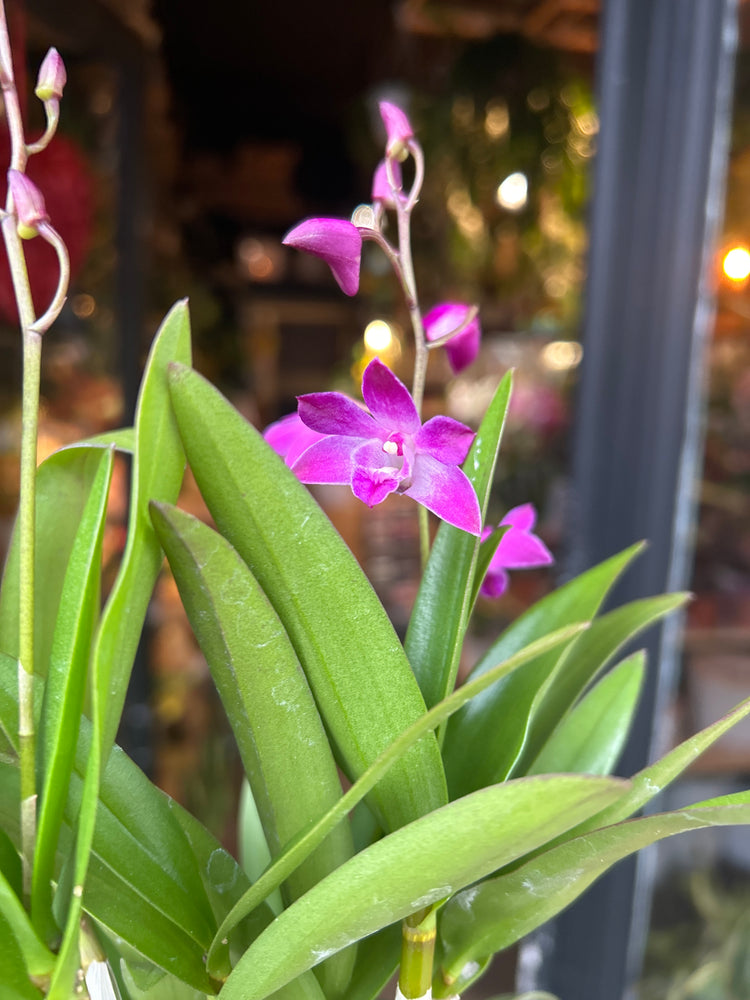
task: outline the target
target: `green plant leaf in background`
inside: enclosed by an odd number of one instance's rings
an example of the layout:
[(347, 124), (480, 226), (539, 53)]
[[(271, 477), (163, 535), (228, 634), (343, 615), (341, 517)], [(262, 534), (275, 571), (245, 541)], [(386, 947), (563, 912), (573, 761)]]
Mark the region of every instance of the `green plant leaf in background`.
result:
[[(242, 416), (200, 375), (180, 365), (172, 366), (170, 382), (173, 403), (190, 465), (218, 529), (244, 559), (281, 619), (301, 662), (341, 764), (351, 780), (357, 778), (392, 740), (425, 712), (424, 703), (402, 647), (381, 604), (352, 555), (312, 496)], [(395, 829), (446, 802), (445, 780), (436, 738), (431, 733), (413, 747), (374, 790), (370, 801), (385, 829)]]
[(598, 681), (563, 720), (527, 773), (540, 774), (554, 771), (576, 773), (607, 774), (612, 772), (625, 744), (636, 710), (645, 675), (645, 653), (639, 652), (624, 660)]
[[(443, 699), (454, 687), (464, 637), (476, 596), (474, 581), (480, 539), (443, 522), (438, 530), (420, 586), (405, 639), (405, 649), (428, 708)], [(463, 468), (477, 494), (483, 521), (485, 517), (512, 386), (512, 372), (508, 372), (501, 381), (483, 420)], [(451, 582), (450, 588), (445, 585), (448, 578)]]
[(189, 363), (191, 358), (189, 314), (186, 301), (176, 303), (166, 316), (154, 340), (146, 364), (137, 402), (128, 536), (117, 578), (107, 601), (95, 641), (95, 670), (100, 679), (100, 696), (107, 709), (102, 732), (102, 753), (106, 754), (115, 739), (132, 667), (148, 605), (163, 558), (161, 549), (150, 521), (148, 505), (152, 499), (173, 503), (178, 495), (184, 474), (185, 456), (170, 403), (167, 382), (167, 366), (174, 361)]
[(30, 981), (27, 967), (23, 951), (15, 935), (15, 924), (10, 922), (0, 910), (0, 940), (2, 944), (0, 951), (0, 981), (3, 991), (3, 998), (9, 1000), (41, 1000), (42, 992)]
[(652, 843), (671, 835), (709, 826), (747, 824), (750, 820), (750, 792), (743, 792), (704, 802), (672, 812), (653, 815), (592, 831), (545, 851), (506, 874), (501, 874), (459, 894), (443, 908), (439, 925), (442, 946), (443, 966), (433, 987), (434, 996), (447, 996), (463, 989), (461, 970), (470, 962), (508, 947), (530, 931), (548, 920), (575, 899), (594, 881), (618, 861)]
[(348, 861), (289, 907), (253, 942), (225, 983), (222, 993), (223, 1000), (262, 1000), (288, 981), (340, 949), (420, 909), (436, 903), (576, 824), (582, 817), (598, 810), (601, 803), (619, 798), (629, 786), (618, 779), (565, 775), (521, 779), (481, 790), (433, 812), (392, 833)]
[(79, 525), (63, 585), (52, 645), (39, 730), (39, 746), (42, 776), (32, 882), (32, 913), (35, 925), (46, 938), (52, 939), (58, 931), (52, 917), (52, 880), (69, 779), (73, 768), (93, 633), (99, 612), (102, 541), (113, 462), (113, 451), (105, 450), (101, 454), (91, 492)]
[[(504, 779), (509, 775), (523, 749), (534, 707), (545, 684), (566, 651), (553, 650), (490, 688), (455, 714), (447, 725), (443, 753), (450, 794), (454, 798)], [(469, 675), (473, 678), (540, 636), (571, 622), (589, 619), (596, 614), (609, 589), (641, 548), (636, 545), (594, 567), (540, 600), (507, 628)]]
[[(229, 718), (273, 854), (307, 828), (342, 797), (342, 788), (328, 740), (302, 668), (281, 622), (242, 559), (222, 536), (189, 514), (165, 504), (151, 504), (152, 519), (172, 569), (191, 624), (208, 663)], [(288, 900), (293, 901), (354, 854), (349, 824), (342, 822), (284, 883)], [(327, 997), (342, 996), (352, 972), (355, 951), (349, 950), (322, 966), (318, 973)]]

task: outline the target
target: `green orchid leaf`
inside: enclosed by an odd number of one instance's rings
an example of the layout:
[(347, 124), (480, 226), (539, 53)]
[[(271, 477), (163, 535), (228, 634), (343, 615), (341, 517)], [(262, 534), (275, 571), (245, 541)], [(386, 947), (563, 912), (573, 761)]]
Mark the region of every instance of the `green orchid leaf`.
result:
[(624, 646), (667, 614), (683, 606), (690, 596), (681, 592), (633, 601), (594, 620), (589, 629), (570, 645), (560, 659), (533, 709), (523, 750), (512, 771), (513, 776), (530, 773), (529, 767), (557, 726), (587, 687)]
[(0, 980), (3, 990), (3, 998), (9, 1000), (41, 1000), (42, 992), (30, 980), (23, 950), (15, 934), (16, 926), (8, 919), (0, 909), (0, 940), (2, 944), (0, 951)]
[(108, 448), (113, 447), (118, 451), (126, 453), (134, 453), (136, 446), (136, 431), (134, 427), (125, 427), (100, 433), (87, 438), (77, 443), (74, 447), (89, 447)]
[(221, 1000), (261, 1000), (292, 979), (344, 947), (424, 907), (436, 903), (541, 844), (622, 795), (628, 784), (609, 778), (564, 775), (527, 778), (483, 789), (433, 812), (392, 833), (346, 862), (283, 912), (249, 947), (224, 985)]
[[(35, 675), (46, 677), (62, 588), (78, 528), (100, 465), (101, 454), (98, 449), (73, 447), (53, 453), (37, 469), (35, 573), (35, 629), (34, 633)], [(14, 531), (7, 558), (0, 591), (0, 650), (14, 658), (19, 656), (18, 632), (19, 612), (19, 555), (17, 531)]]
[[(239, 802), (237, 828), (238, 854), (240, 863), (251, 882), (255, 882), (270, 864), (272, 859), (258, 810), (246, 777), (242, 781)], [(267, 897), (268, 904), (276, 916), (283, 907), (280, 891), (276, 890)]]
[(645, 653), (639, 652), (620, 663), (602, 678), (594, 686), (563, 720), (546, 744), (528, 772), (532, 774), (559, 772), (598, 774), (610, 774), (614, 768), (625, 744), (636, 710), (645, 675)]
[[(503, 780), (509, 775), (523, 750), (534, 708), (540, 699), (540, 695), (564, 652), (555, 649), (493, 686), (454, 715), (447, 726), (443, 754), (451, 798)], [(520, 649), (536, 638), (571, 622), (594, 617), (610, 588), (642, 547), (636, 545), (594, 567), (540, 600), (508, 627), (473, 670), (470, 677), (475, 677)]]
[(57, 929), (52, 918), (52, 878), (70, 775), (73, 768), (80, 718), (82, 713), (92, 638), (99, 611), (102, 542), (114, 453), (108, 450), (102, 452), (90, 495), (82, 515), (63, 584), (52, 646), (39, 730), (39, 747), (42, 765), (41, 793), (32, 881), (32, 911), (35, 925), (45, 937), (53, 937)]
[[(312, 496), (242, 416), (200, 375), (182, 366), (172, 366), (170, 383), (172, 399), (189, 462), (203, 496), (220, 531), (245, 561), (281, 619), (302, 665), (341, 764), (351, 779), (356, 779), (391, 741), (424, 713), (424, 703), (402, 647), (381, 604), (352, 555)], [(445, 803), (447, 794), (437, 739), (429, 734), (395, 765), (373, 793), (371, 804), (386, 829), (394, 829)]]
[(506, 874), (501, 874), (457, 895), (443, 909), (439, 925), (443, 954), (442, 980), (458, 989), (461, 971), (467, 963), (506, 948), (562, 910), (619, 860), (663, 838), (687, 831), (712, 826), (746, 824), (750, 822), (750, 792), (744, 792), (674, 811), (650, 816), (591, 831), (544, 852)]
[(10, 882), (0, 872), (0, 915), (13, 930), (13, 934), (23, 956), (25, 967), (31, 976), (45, 976), (51, 972), (55, 964), (55, 957), (40, 940), (19, 898)]
[[(455, 683), (464, 636), (476, 598), (474, 583), (480, 539), (446, 523), (442, 523), (437, 533), (419, 589), (407, 632), (405, 643), (406, 652), (428, 707), (432, 707), (451, 691)], [(484, 522), (512, 386), (512, 372), (508, 372), (503, 378), (485, 415), (463, 468), (474, 486)], [(445, 585), (448, 579), (452, 582), (450, 588)]]
[(384, 928), (360, 942), (354, 972), (347, 991), (347, 1000), (376, 1000), (398, 967), (401, 955), (402, 932), (400, 923), (395, 923)]
[[(281, 621), (240, 556), (223, 537), (191, 515), (164, 504), (151, 504), (152, 520), (172, 569), (186, 611), (225, 706), (273, 856), (341, 798), (342, 789), (334, 759), (308, 683)], [(353, 855), (353, 846), (349, 825), (342, 822), (284, 883), (287, 900), (292, 902)], [(326, 996), (340, 996), (350, 979), (355, 955), (349, 949), (318, 970)]]
[(288, 847), (243, 895), (219, 926), (208, 956), (208, 970), (215, 968), (214, 954), (218, 946), (237, 923), (249, 913), (287, 878), (289, 873), (310, 854), (365, 796), (387, 771), (424, 733), (434, 730), (470, 699), (504, 676), (548, 650), (566, 642), (586, 625), (567, 627), (542, 638), (458, 689), (426, 713), (396, 739), (370, 766), (367, 770), (328, 812), (319, 819), (311, 828)]
[(94, 656), (100, 696), (107, 709), (102, 732), (102, 751), (105, 755), (114, 741), (147, 608), (164, 557), (150, 521), (148, 503), (152, 500), (175, 502), (184, 475), (185, 457), (170, 403), (167, 382), (167, 366), (174, 361), (190, 363), (190, 328), (187, 302), (177, 302), (165, 318), (154, 340), (146, 364), (136, 408), (131, 498), (127, 542), (115, 583), (107, 601), (95, 641)]

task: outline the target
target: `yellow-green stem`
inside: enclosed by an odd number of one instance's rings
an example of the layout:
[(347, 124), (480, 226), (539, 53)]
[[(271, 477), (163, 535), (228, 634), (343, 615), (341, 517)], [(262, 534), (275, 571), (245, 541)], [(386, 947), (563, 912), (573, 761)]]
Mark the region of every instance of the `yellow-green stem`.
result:
[(407, 918), (402, 923), (402, 949), (399, 979), (399, 987), (402, 994), (408, 1000), (415, 1000), (426, 995), (432, 984), (436, 931), (436, 911), (433, 907)]

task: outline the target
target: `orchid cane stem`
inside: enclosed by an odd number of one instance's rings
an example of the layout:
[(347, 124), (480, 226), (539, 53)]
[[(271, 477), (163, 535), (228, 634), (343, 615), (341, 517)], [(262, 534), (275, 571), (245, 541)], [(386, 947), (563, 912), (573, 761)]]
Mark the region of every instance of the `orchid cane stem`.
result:
[[(19, 538), (19, 656), (18, 679), (19, 707), (19, 759), (21, 798), (21, 845), (24, 896), (27, 904), (30, 896), (31, 874), (36, 828), (35, 739), (33, 709), (34, 641), (34, 593), (37, 442), (41, 356), (41, 335), (31, 329), (35, 319), (33, 303), (21, 240), (17, 233), (12, 198), (9, 191), (2, 228), (21, 325), (23, 341), (22, 423), (18, 528)], [(0, 79), (11, 142), (11, 168), (24, 172), (27, 156), (20, 106), (15, 85), (11, 51), (4, 3), (0, 2)]]
[(404, 998), (411, 1000), (429, 995), (432, 983), (433, 965), (436, 936), (436, 911), (434, 906), (404, 919), (402, 926), (402, 949), (399, 979), (399, 988)]

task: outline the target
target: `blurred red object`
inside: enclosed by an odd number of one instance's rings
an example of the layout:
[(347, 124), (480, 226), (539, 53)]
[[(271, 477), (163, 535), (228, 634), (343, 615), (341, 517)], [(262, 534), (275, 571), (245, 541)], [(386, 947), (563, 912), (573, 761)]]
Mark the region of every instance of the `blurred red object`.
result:
[[(84, 155), (72, 141), (57, 134), (45, 150), (29, 158), (27, 175), (39, 188), (44, 196), (51, 223), (65, 242), (70, 256), (72, 281), (82, 264), (90, 244), (93, 210), (93, 178)], [(41, 315), (50, 303), (57, 286), (59, 271), (55, 252), (41, 237), (23, 242), (36, 316)], [(14, 324), (19, 321), (4, 244), (0, 240), (0, 319)], [(10, 163), (10, 148), (8, 135), (3, 130), (0, 134), (0, 163)], [(5, 205), (7, 182), (4, 171), (0, 178), (0, 204)]]

